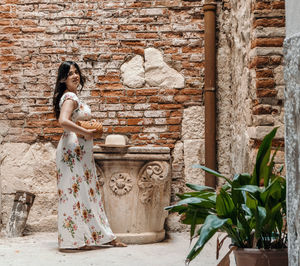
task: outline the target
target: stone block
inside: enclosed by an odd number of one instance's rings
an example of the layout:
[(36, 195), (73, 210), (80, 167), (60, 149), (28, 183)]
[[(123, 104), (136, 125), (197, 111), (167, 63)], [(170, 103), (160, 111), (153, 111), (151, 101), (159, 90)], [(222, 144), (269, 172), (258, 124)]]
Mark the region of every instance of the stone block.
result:
[(184, 77), (174, 69), (168, 66), (164, 61), (162, 53), (158, 50), (154, 48), (146, 48), (145, 51), (145, 77), (146, 81), (149, 86), (156, 87), (156, 86), (160, 87), (173, 88), (184, 88)]
[(49, 143), (44, 144), (38, 143), (31, 145), (23, 143), (5, 143), (1, 149), (1, 153), (5, 158), (2, 163), (1, 168), (2, 191), (5, 193), (13, 193), (17, 190), (25, 190), (32, 193), (38, 193), (43, 191), (52, 192), (56, 192), (55, 149), (53, 145)]
[(204, 129), (205, 131), (204, 124), (204, 106), (192, 106), (185, 109), (184, 109), (182, 125), (182, 138), (183, 140), (192, 139), (203, 139), (204, 137)]
[[(255, 139), (262, 140), (264, 137), (266, 135), (271, 132), (271, 131), (276, 125), (274, 126), (265, 126), (249, 127), (247, 131), (248, 131), (248, 134), (251, 139)], [(282, 125), (278, 125), (279, 127), (276, 134), (275, 139), (283, 139), (284, 137), (284, 126)]]
[(123, 79), (123, 84), (129, 87), (134, 88), (140, 88), (144, 85), (145, 81), (145, 74), (143, 64), (143, 60), (142, 56), (138, 55), (134, 57), (129, 61), (125, 63), (121, 66), (121, 75)]
[(256, 126), (270, 126), (274, 125), (275, 120), (273, 116), (271, 115), (253, 115), (253, 125)]
[(2, 219), (4, 228), (10, 214), (13, 203), (14, 195), (17, 190), (24, 190), (35, 194), (36, 196), (35, 201), (29, 215), (27, 223), (28, 227), (27, 230), (42, 231), (53, 231), (56, 226), (56, 193), (57, 189), (56, 176), (55, 153), (55, 147), (50, 143), (36, 143), (32, 145), (24, 143), (6, 143), (1, 146), (0, 151), (1, 157), (4, 157), (1, 167), (1, 177), (0, 175), (2, 196), (1, 209)]
[(198, 139), (195, 139), (191, 140), (184, 140), (184, 164), (185, 168), (184, 170), (185, 178), (185, 182), (187, 183), (191, 183), (195, 184), (204, 185), (204, 171), (200, 169), (196, 168), (192, 168), (194, 164), (199, 164), (204, 165), (205, 161), (205, 144), (204, 140)]
[(285, 84), (284, 77), (284, 67), (281, 65), (277, 67), (274, 70), (274, 76), (276, 85), (283, 85)]

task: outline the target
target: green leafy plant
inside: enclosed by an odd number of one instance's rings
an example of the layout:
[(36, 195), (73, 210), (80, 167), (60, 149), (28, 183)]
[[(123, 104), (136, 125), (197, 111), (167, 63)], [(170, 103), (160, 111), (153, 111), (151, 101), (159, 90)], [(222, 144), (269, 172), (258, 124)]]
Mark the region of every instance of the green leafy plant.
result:
[[(191, 240), (195, 237), (199, 237), (186, 258), (187, 264), (198, 255), (209, 240), (217, 231), (226, 232), (228, 237), (232, 239), (232, 245), (242, 248), (251, 248), (278, 249), (287, 247), (286, 212), (286, 181), (284, 177), (280, 176), (281, 170), (275, 173), (274, 168), (274, 160), (277, 150), (271, 155), (272, 141), (278, 128), (274, 128), (269, 134), (265, 136), (260, 146), (257, 154), (256, 161), (252, 174), (246, 173), (236, 174), (229, 178), (215, 171), (200, 165), (194, 166), (225, 180), (225, 184), (217, 190), (210, 187), (190, 184), (185, 185), (194, 191), (177, 195), (181, 200), (173, 205), (165, 208), (172, 212), (176, 212), (182, 215), (182, 223), (191, 225), (190, 234)], [(200, 229), (195, 232), (197, 224), (203, 224)]]

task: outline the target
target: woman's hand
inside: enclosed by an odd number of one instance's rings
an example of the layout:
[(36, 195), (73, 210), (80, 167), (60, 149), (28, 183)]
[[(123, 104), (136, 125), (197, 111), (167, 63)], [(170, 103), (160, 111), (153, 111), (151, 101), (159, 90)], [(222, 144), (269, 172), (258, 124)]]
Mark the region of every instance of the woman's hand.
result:
[(86, 129), (86, 133), (84, 134), (84, 138), (87, 140), (92, 140), (94, 136), (94, 133), (98, 130), (94, 129)]

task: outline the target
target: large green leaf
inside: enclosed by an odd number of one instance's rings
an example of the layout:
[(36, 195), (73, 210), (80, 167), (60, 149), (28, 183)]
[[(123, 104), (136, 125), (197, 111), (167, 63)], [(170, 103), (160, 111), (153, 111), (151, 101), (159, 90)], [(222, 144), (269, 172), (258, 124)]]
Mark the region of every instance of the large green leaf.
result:
[(265, 136), (261, 144), (257, 154), (256, 161), (256, 162), (250, 183), (252, 185), (259, 185), (260, 179), (263, 177), (260, 175), (265, 173), (265, 168), (269, 162), (270, 152), (272, 141), (276, 134), (278, 128), (274, 128), (270, 133)]
[(204, 186), (192, 184), (186, 183), (186, 186), (192, 189), (192, 190), (199, 191), (215, 191), (214, 188), (208, 186)]
[(255, 213), (256, 209), (258, 205), (258, 201), (257, 200), (252, 194), (247, 192), (246, 195), (247, 193), (246, 198), (246, 206), (250, 209), (252, 213)]
[(245, 173), (241, 174), (236, 174), (233, 179), (232, 186), (232, 199), (235, 205), (237, 205), (237, 207), (244, 202), (244, 198), (242, 192), (237, 190), (237, 188), (239, 188), (245, 185), (249, 184), (249, 179), (250, 181), (251, 177), (249, 174)]
[(235, 190), (237, 190), (249, 192), (254, 194), (258, 192), (261, 193), (262, 193), (262, 189), (259, 187), (255, 185), (247, 185), (243, 186), (239, 188), (235, 188)]
[(281, 193), (282, 189), (281, 184), (279, 179), (277, 178), (278, 179), (274, 179), (269, 186), (267, 186), (261, 194), (261, 199), (264, 205), (268, 205), (269, 206), (275, 203), (277, 202), (273, 200), (270, 201), (269, 198), (272, 197), (273, 199), (280, 200), (282, 195)]
[(183, 224), (192, 225), (193, 223), (198, 224), (203, 224), (205, 220), (208, 215), (216, 213), (214, 211), (214, 210), (201, 209), (197, 209), (197, 213), (196, 220), (193, 219), (195, 219), (194, 214), (195, 216), (195, 209), (188, 209), (190, 210), (186, 211), (184, 216), (181, 221)]
[(220, 193), (217, 195), (216, 204), (216, 210), (219, 217), (229, 218), (234, 219), (236, 219), (235, 215), (233, 215), (235, 208), (235, 206), (232, 199), (228, 193), (222, 189), (220, 189)]
[(278, 147), (273, 154), (270, 163), (269, 161), (269, 165), (266, 168), (266, 169), (265, 173), (266, 172), (264, 176), (264, 185), (266, 188), (269, 184), (270, 178), (272, 176), (272, 172), (274, 167), (274, 160), (278, 150), (279, 150), (279, 147)]
[(256, 212), (255, 218), (256, 218), (255, 235), (257, 239), (260, 237), (263, 226), (265, 222), (266, 216), (266, 209), (264, 207), (260, 206), (258, 206)]
[(202, 226), (199, 231), (199, 237), (197, 241), (189, 253), (186, 260), (187, 262), (188, 263), (196, 257), (210, 238), (217, 232), (217, 230), (221, 228), (229, 219), (221, 219), (215, 215), (209, 215)]
[(204, 166), (197, 164), (195, 164), (191, 167), (195, 168), (199, 168), (217, 177), (223, 178), (224, 179), (230, 184), (232, 184), (232, 181), (230, 179), (214, 170), (211, 169)]

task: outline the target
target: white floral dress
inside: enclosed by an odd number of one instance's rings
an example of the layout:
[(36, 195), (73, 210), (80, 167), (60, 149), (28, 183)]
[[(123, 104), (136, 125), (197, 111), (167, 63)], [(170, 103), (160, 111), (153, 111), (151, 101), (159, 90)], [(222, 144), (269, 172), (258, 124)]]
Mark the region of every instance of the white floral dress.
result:
[[(93, 141), (84, 139), (77, 136), (74, 132), (64, 131), (57, 148), (56, 155), (57, 174), (58, 194), (59, 198), (58, 205), (58, 240), (59, 248), (76, 248), (84, 246), (95, 246), (110, 242), (116, 238), (111, 229), (105, 214), (100, 192), (100, 184), (97, 178), (95, 164), (92, 151), (93, 145)], [(73, 112), (71, 118), (73, 122), (80, 120), (87, 120), (91, 119), (91, 109), (72, 92), (67, 92), (62, 97), (60, 101), (60, 108), (65, 100), (70, 99), (77, 102), (78, 106)]]

